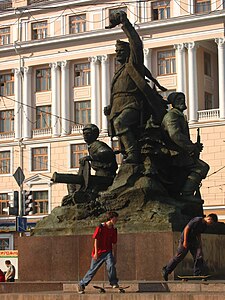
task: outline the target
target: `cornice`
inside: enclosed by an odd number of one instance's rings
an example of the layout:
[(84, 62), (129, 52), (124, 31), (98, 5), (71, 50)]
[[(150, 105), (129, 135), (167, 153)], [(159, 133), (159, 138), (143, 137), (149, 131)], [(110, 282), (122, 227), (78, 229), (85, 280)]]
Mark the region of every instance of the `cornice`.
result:
[[(54, 48), (58, 45), (60, 47), (66, 47), (67, 43), (75, 45), (80, 45), (86, 43), (97, 43), (104, 40), (107, 41), (114, 40), (120, 38), (126, 38), (122, 30), (118, 27), (110, 30), (100, 29), (102, 30), (88, 31), (83, 33), (75, 34), (70, 34), (58, 36), (50, 37), (46, 39), (42, 40), (34, 40), (22, 42), (18, 42), (14, 45), (0, 46), (0, 53), (2, 53), (10, 51), (14, 51), (16, 46), (18, 52), (33, 51), (37, 48), (40, 48), (46, 46)], [(160, 33), (164, 29), (172, 30), (176, 27), (190, 24), (194, 27), (198, 25), (199, 26), (204, 26), (205, 21), (215, 21), (216, 20), (224, 22), (225, 12), (224, 10), (222, 11), (217, 11), (210, 14), (196, 15), (190, 15), (172, 18), (161, 21), (154, 21), (138, 24), (137, 29), (138, 33), (142, 36), (146, 34), (150, 35), (149, 39), (151, 40), (151, 32), (156, 32)], [(224, 29), (214, 29), (218, 32), (222, 34)]]

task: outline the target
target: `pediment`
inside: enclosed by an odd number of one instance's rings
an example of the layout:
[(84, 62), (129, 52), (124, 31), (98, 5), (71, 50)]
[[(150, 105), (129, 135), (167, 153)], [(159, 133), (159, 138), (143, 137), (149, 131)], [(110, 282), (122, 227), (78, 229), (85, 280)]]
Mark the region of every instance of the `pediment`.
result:
[(40, 174), (36, 174), (24, 180), (24, 184), (29, 185), (27, 186), (38, 185), (42, 185), (47, 184), (45, 185), (50, 185), (52, 184), (51, 177), (50, 177), (46, 175)]

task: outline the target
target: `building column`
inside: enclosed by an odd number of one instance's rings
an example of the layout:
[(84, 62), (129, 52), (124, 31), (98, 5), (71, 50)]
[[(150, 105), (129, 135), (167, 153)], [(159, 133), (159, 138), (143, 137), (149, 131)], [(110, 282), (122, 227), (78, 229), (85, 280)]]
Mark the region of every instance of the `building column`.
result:
[(102, 117), (102, 130), (103, 132), (107, 132), (108, 125), (107, 122), (107, 118), (104, 114), (104, 107), (106, 107), (110, 102), (110, 88), (109, 69), (109, 57), (108, 55), (105, 55), (101, 56), (102, 78), (101, 77), (102, 95), (102, 109), (101, 113)]
[(196, 122), (198, 119), (197, 113), (198, 111), (198, 90), (197, 85), (198, 87), (197, 78), (197, 70), (196, 51), (196, 44), (193, 42), (191, 42), (186, 44), (186, 46), (188, 50), (188, 71), (189, 95), (189, 122)]
[(172, 17), (175, 17), (180, 16), (181, 12), (181, 10), (182, 4), (180, 0), (176, 0), (175, 2), (174, 0), (173, 7), (173, 13)]
[(220, 115), (220, 119), (225, 119), (225, 39), (223, 38), (219, 38), (214, 41), (217, 43), (218, 49), (218, 74), (219, 92), (219, 103)]
[(184, 92), (182, 93), (186, 94), (186, 73), (185, 56), (185, 45), (183, 44), (178, 44), (173, 47), (176, 49), (177, 56), (176, 54), (177, 60), (177, 68), (178, 66), (177, 75), (177, 91), (180, 92)]
[(97, 125), (99, 128), (100, 126), (100, 116), (99, 112), (100, 108), (100, 64), (97, 56), (90, 58), (91, 66), (91, 123)]
[(24, 73), (23, 92), (23, 101), (24, 105), (23, 112), (23, 123), (24, 135), (24, 139), (30, 139), (32, 136), (32, 122), (31, 122), (34, 111), (32, 111), (32, 102), (31, 83), (31, 78), (32, 68), (30, 67), (24, 67)]
[(195, 5), (194, 0), (188, 0), (188, 10), (190, 14), (194, 14), (195, 9)]
[(60, 134), (60, 122), (61, 124), (60, 115), (60, 83), (59, 68), (58, 63), (51, 63), (50, 65), (51, 69), (52, 97), (52, 110), (51, 108), (52, 114), (52, 136), (54, 137), (58, 137)]
[(14, 111), (14, 121), (15, 135), (15, 139), (18, 140), (22, 138), (22, 109), (23, 111), (22, 102), (22, 77), (21, 70), (16, 68), (14, 71), (15, 80), (14, 85), (15, 100)]
[(64, 136), (69, 134), (71, 129), (70, 127), (71, 125), (69, 120), (71, 119), (70, 109), (71, 107), (70, 103), (69, 88), (69, 65), (68, 61), (65, 61), (61, 62), (61, 86), (62, 84), (61, 91), (61, 114), (62, 120), (61, 122), (62, 126), (61, 131), (61, 135)]
[[(152, 49), (148, 48), (147, 48), (145, 49), (144, 50), (144, 64), (146, 68), (150, 70), (151, 73), (152, 63), (152, 57), (151, 59), (152, 53)], [(153, 87), (154, 85), (154, 84), (151, 80), (150, 82), (150, 86)]]

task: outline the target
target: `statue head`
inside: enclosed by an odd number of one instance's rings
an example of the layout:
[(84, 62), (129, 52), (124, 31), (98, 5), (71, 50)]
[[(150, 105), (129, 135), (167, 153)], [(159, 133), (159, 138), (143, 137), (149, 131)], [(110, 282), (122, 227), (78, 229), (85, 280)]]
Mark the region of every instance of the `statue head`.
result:
[(185, 97), (184, 93), (180, 92), (174, 92), (170, 94), (169, 95), (167, 98), (169, 104), (172, 104), (172, 107), (176, 108), (181, 111), (183, 112), (183, 111), (187, 109), (187, 107), (185, 103)]
[(99, 128), (94, 124), (87, 124), (83, 129), (83, 136), (86, 143), (89, 144), (93, 142), (98, 138), (99, 134)]
[(130, 46), (128, 42), (120, 41), (122, 40), (117, 40), (116, 43), (116, 58), (119, 63), (123, 64), (128, 61), (130, 53)]

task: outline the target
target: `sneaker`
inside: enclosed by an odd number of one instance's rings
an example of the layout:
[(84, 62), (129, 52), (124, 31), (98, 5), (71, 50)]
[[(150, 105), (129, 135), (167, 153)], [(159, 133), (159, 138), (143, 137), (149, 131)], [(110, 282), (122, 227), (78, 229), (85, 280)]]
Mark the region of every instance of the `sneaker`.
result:
[(119, 285), (118, 284), (114, 284), (113, 286), (112, 284), (112, 288), (119, 288)]
[(164, 280), (167, 281), (168, 281), (168, 276), (169, 274), (166, 268), (166, 267), (165, 265), (162, 269), (162, 275)]
[(85, 292), (85, 287), (82, 285), (78, 284), (77, 286), (77, 290), (79, 294), (84, 294)]

